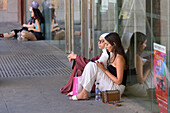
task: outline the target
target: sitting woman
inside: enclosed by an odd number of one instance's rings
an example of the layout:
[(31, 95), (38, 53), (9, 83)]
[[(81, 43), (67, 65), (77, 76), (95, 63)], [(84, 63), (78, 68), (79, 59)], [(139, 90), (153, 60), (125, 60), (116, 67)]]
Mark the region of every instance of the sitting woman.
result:
[(49, 39), (57, 40), (64, 39), (65, 35), (65, 31), (61, 28), (59, 26), (57, 22), (56, 24), (56, 11), (54, 7), (53, 9), (53, 6), (49, 4), (49, 7), (44, 8), (43, 12), (42, 12), (45, 18), (46, 23), (45, 25), (46, 29), (45, 27), (46, 38), (47, 36), (48, 38)]
[[(34, 28), (34, 24), (32, 23), (35, 23), (35, 20), (33, 16), (31, 14), (31, 17), (28, 22), (27, 24), (23, 24), (23, 25), (22, 29), (17, 29), (11, 30), (11, 32), (10, 33), (6, 33), (0, 34), (0, 37), (5, 38), (10, 38), (15, 37), (13, 38), (17, 39), (17, 34), (22, 31), (24, 30), (28, 31), (28, 28)], [(31, 13), (33, 9), (34, 7), (34, 9), (38, 9), (39, 5), (39, 3), (35, 1), (34, 1), (30, 3), (29, 12)]]
[(113, 53), (113, 55), (111, 58), (111, 62), (108, 58), (108, 64), (107, 68), (105, 68), (102, 62), (95, 62), (97, 63), (90, 62), (87, 64), (83, 72), (82, 77), (80, 84), (82, 87), (82, 91), (77, 95), (70, 97), (71, 100), (75, 100), (88, 99), (88, 92), (90, 92), (95, 81), (99, 83), (99, 88), (101, 91), (110, 90), (120, 90), (121, 95), (124, 91), (126, 83), (126, 74), (127, 74), (126, 70), (127, 68), (126, 57), (119, 35), (116, 33), (109, 33), (105, 38), (105, 46), (108, 51)]
[[(143, 33), (139, 32), (134, 32), (132, 36), (130, 41), (130, 45), (127, 52), (127, 57), (129, 65), (128, 79), (130, 76), (131, 81), (129, 81), (130, 83), (128, 87), (127, 85), (127, 93), (129, 93), (135, 96), (146, 96), (147, 94), (146, 90), (149, 88), (154, 88), (153, 79), (153, 74), (151, 72), (151, 63), (149, 58), (147, 61), (145, 59), (145, 64), (144, 66), (144, 61), (141, 55), (146, 47), (147, 40), (145, 35)], [(144, 67), (145, 65), (145, 69), (143, 72)], [(135, 47), (136, 45), (136, 49), (135, 51)], [(136, 44), (135, 42), (136, 40)]]
[(45, 38), (42, 36), (41, 25), (43, 22), (44, 24), (44, 19), (39, 9), (36, 9), (34, 7), (31, 13), (32, 17), (34, 17), (35, 21), (35, 23), (33, 23), (34, 27), (35, 28), (30, 27), (29, 29), (28, 27), (28, 31), (23, 30), (21, 33), (22, 37), (26, 37), (25, 38), (33, 41), (38, 40), (42, 40)]
[(73, 81), (73, 77), (75, 77), (77, 73), (77, 76), (81, 76), (85, 66), (86, 66), (87, 63), (91, 61), (94, 62), (97, 60), (104, 63), (105, 65), (109, 56), (108, 57), (108, 53), (104, 47), (105, 47), (105, 44), (104, 39), (107, 34), (108, 36), (108, 33), (105, 33), (103, 34), (99, 37), (98, 45), (99, 49), (102, 49), (103, 53), (91, 59), (87, 59), (79, 55), (73, 54), (69, 54), (67, 58), (68, 58), (70, 62), (73, 61), (73, 64), (72, 68), (73, 70), (71, 75), (66, 85), (60, 90), (61, 92), (61, 93), (70, 95), (73, 93), (69, 93), (72, 91)]

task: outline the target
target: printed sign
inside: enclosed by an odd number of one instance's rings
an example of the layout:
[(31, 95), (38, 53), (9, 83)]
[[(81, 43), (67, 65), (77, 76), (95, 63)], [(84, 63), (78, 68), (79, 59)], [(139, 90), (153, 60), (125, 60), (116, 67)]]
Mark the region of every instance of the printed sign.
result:
[(166, 72), (166, 47), (158, 44), (154, 43), (154, 79), (155, 89), (157, 101), (159, 109), (159, 112), (162, 113), (167, 113), (168, 105), (167, 87), (166, 82), (166, 75), (167, 77)]

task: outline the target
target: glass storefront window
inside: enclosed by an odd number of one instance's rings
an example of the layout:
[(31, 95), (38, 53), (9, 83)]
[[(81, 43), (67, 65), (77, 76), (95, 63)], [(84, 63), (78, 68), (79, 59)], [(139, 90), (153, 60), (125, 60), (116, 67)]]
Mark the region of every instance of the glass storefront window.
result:
[[(124, 94), (130, 98), (131, 98), (137, 102), (148, 110), (152, 112), (162, 112), (162, 110), (166, 110), (168, 106), (165, 105), (161, 102), (168, 103), (169, 93), (169, 50), (169, 13), (169, 0), (160, 1), (162, 0), (95, 0), (95, 8), (96, 12), (94, 17), (95, 19), (95, 31), (96, 39), (101, 33), (106, 32), (110, 32), (115, 31), (120, 35), (125, 52), (126, 52), (129, 65), (129, 69), (127, 81), (127, 85), (126, 90)], [(154, 70), (155, 60), (155, 52), (154, 43), (159, 44), (160, 47), (166, 48), (164, 55), (161, 51), (158, 55), (156, 52), (156, 57), (160, 55), (160, 58), (164, 60), (158, 65), (163, 66), (158, 68), (163, 72), (158, 76), (157, 71)], [(166, 82), (162, 77), (166, 76)], [(100, 51), (97, 52), (100, 53)]]
[[(51, 43), (52, 43), (64, 51), (65, 49), (65, 20), (64, 16), (65, 14), (64, 5), (64, 1), (62, 0), (36, 0), (39, 4), (39, 9), (43, 15), (45, 20), (45, 22), (41, 27), (43, 28), (41, 29), (45, 38), (45, 40), (49, 40), (49, 41)], [(33, 0), (26, 0), (26, 20), (27, 22), (30, 18), (30, 14), (29, 10), (30, 4)], [(54, 41), (50, 41), (51, 40), (53, 40)]]
[[(169, 19), (168, 21), (169, 13), (169, 0), (162, 1), (158, 0), (151, 1), (153, 0), (122, 0), (122, 5), (120, 13), (122, 13), (121, 24), (118, 26), (120, 35), (122, 35), (123, 44), (125, 44), (125, 47), (128, 46), (127, 52), (127, 56), (129, 64), (129, 70), (128, 77), (127, 81), (128, 85), (126, 88), (125, 94), (129, 97), (133, 99), (140, 104), (150, 111), (155, 112), (164, 112), (168, 109), (168, 105), (169, 85), (168, 87), (169, 79), (169, 71), (168, 67), (169, 55), (168, 57), (169, 51)], [(158, 47), (166, 47), (165, 54), (159, 52), (155, 53), (154, 43), (161, 45)], [(154, 68), (155, 64), (155, 60), (159, 55), (159, 59), (163, 59), (159, 65), (161, 66), (155, 66), (159, 69), (158, 73)], [(130, 39), (126, 33), (130, 33), (134, 35)], [(121, 33), (122, 27), (123, 25), (123, 30)], [(148, 41), (146, 43), (144, 38)], [(130, 6), (128, 7), (122, 7), (124, 6)], [(161, 75), (159, 72), (162, 72)], [(164, 79), (165, 76), (165, 81)]]

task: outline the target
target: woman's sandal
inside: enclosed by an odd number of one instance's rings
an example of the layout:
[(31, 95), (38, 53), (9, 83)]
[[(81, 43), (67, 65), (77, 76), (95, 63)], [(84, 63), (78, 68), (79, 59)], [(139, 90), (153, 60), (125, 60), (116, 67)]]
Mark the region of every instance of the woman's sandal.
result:
[(72, 91), (68, 93), (67, 96), (73, 96), (73, 91)]
[(73, 96), (69, 98), (70, 100), (77, 101), (78, 100), (76, 95)]
[(77, 99), (77, 95), (73, 95), (75, 96), (71, 96), (69, 99), (74, 101), (81, 100), (89, 100), (89, 98), (85, 99)]
[(121, 105), (121, 104), (117, 102), (112, 102), (114, 103), (107, 103), (108, 105), (116, 107), (120, 107)]

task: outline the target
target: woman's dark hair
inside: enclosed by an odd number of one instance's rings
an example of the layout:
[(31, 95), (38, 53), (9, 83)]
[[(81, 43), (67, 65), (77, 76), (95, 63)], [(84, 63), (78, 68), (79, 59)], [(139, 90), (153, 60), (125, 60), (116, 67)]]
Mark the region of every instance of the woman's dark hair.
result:
[(135, 56), (135, 54), (141, 55), (142, 51), (140, 49), (141, 46), (139, 45), (142, 45), (145, 41), (147, 39), (146, 35), (140, 32), (137, 32), (133, 33), (133, 34), (131, 38), (129, 47), (127, 53), (127, 58), (129, 62), (130, 63), (131, 62), (132, 64)]
[(140, 55), (142, 52), (140, 49), (140, 45), (141, 45), (145, 42), (147, 38), (146, 35), (140, 32), (137, 32), (133, 33), (133, 34), (131, 38), (130, 43), (128, 50), (128, 52), (133, 52), (134, 54), (135, 50), (134, 52), (135, 48), (136, 48), (136, 53)]
[(40, 23), (45, 23), (44, 16), (43, 18), (42, 14), (39, 9), (37, 9), (33, 8), (34, 16), (36, 20), (37, 18)]
[(55, 8), (50, 8), (51, 16), (52, 19), (55, 19)]
[[(105, 37), (106, 41), (107, 41), (113, 46), (115, 42), (116, 45), (115, 49), (115, 53), (113, 57), (114, 57), (113, 61), (112, 61), (113, 63), (115, 59), (117, 54), (119, 54), (123, 56), (125, 60), (127, 66), (127, 59), (126, 61), (127, 57), (126, 59), (126, 53), (125, 55), (124, 49), (122, 45), (121, 40), (118, 34), (114, 32), (111, 33), (110, 33)], [(108, 62), (109, 64), (109, 60), (108, 58)]]

